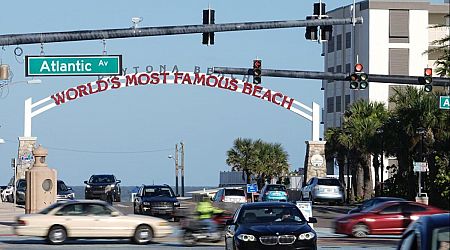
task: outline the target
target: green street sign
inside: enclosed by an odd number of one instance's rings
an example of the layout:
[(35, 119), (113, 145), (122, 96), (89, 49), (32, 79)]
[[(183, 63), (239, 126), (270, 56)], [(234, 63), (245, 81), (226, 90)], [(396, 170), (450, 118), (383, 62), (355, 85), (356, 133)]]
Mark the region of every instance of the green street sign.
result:
[(121, 75), (122, 67), (122, 55), (65, 55), (61, 56), (25, 56), (25, 76), (81, 76), (104, 75)]
[(450, 96), (440, 96), (440, 104), (439, 108), (442, 109), (450, 109)]

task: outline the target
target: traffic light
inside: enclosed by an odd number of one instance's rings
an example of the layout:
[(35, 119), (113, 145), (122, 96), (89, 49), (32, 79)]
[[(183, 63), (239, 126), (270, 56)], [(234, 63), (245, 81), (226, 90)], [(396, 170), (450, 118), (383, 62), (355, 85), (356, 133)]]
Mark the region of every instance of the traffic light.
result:
[[(318, 38), (318, 27), (316, 26), (307, 26), (306, 29), (305, 34), (305, 38), (308, 40), (317, 40)], [(307, 16), (306, 19), (309, 20), (313, 20), (317, 19), (317, 16)]]
[[(203, 24), (215, 24), (215, 10), (211, 9), (207, 8), (209, 9), (203, 10)], [(202, 33), (202, 44), (207, 45), (213, 45), (214, 43), (214, 32), (205, 32), (207, 33)]]
[(253, 72), (252, 70), (253, 76), (253, 83), (256, 84), (260, 84), (261, 82), (261, 60), (257, 59), (256, 59), (254, 60), (253, 61)]
[(366, 89), (368, 86), (368, 74), (363, 72), (363, 65), (358, 63), (358, 64), (355, 65), (354, 70), (354, 74), (353, 72), (350, 76), (350, 89)]
[(425, 68), (424, 71), (424, 75), (423, 79), (424, 83), (424, 91), (427, 92), (431, 92), (433, 87), (432, 84), (432, 68)]

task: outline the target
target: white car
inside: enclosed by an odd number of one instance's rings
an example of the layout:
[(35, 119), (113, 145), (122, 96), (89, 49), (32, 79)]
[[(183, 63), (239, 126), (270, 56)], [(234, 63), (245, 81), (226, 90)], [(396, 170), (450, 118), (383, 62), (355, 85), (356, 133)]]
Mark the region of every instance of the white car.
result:
[(1, 195), (1, 197), (2, 201), (7, 202), (12, 202), (13, 198), (13, 186), (8, 186), (6, 189), (2, 190)]
[(55, 203), (35, 214), (28, 214), (17, 217), (17, 221), (14, 229), (16, 234), (22, 236), (32, 236), (45, 237), (50, 244), (62, 244), (69, 238), (129, 238), (138, 244), (146, 244), (152, 241), (154, 237), (164, 237), (170, 235), (173, 231), (166, 220), (148, 216), (134, 215), (125, 215), (120, 212), (105, 202), (93, 200), (75, 200)]
[(212, 199), (212, 201), (217, 202), (238, 203), (246, 203), (247, 201), (245, 191), (241, 188), (221, 188), (215, 195)]

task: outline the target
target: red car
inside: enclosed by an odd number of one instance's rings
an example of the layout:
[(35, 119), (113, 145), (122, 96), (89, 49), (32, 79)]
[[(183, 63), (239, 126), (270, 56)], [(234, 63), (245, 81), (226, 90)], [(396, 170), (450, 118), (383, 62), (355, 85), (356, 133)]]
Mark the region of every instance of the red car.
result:
[(380, 235), (389, 234), (402, 234), (411, 222), (423, 215), (435, 214), (448, 212), (437, 208), (414, 202), (408, 201), (391, 201), (389, 202), (385, 202), (357, 213), (351, 214), (338, 218), (335, 222), (335, 232), (341, 234), (357, 237), (365, 237), (370, 234), (376, 234)]

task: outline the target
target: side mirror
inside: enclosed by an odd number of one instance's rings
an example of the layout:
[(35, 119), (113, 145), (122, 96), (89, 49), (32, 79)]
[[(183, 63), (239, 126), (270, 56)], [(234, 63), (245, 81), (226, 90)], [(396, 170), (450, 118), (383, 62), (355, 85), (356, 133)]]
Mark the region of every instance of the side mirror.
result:
[(225, 225), (230, 226), (230, 225), (234, 225), (235, 224), (233, 220), (231, 219), (230, 219), (226, 221)]
[(117, 183), (121, 183), (121, 180), (117, 180)]
[(120, 215), (121, 214), (117, 211), (112, 211), (111, 214), (112, 217), (116, 217)]
[(314, 217), (310, 217), (308, 221), (308, 223), (317, 223), (317, 219)]
[(83, 182), (86, 184), (89, 182), (85, 181)]

